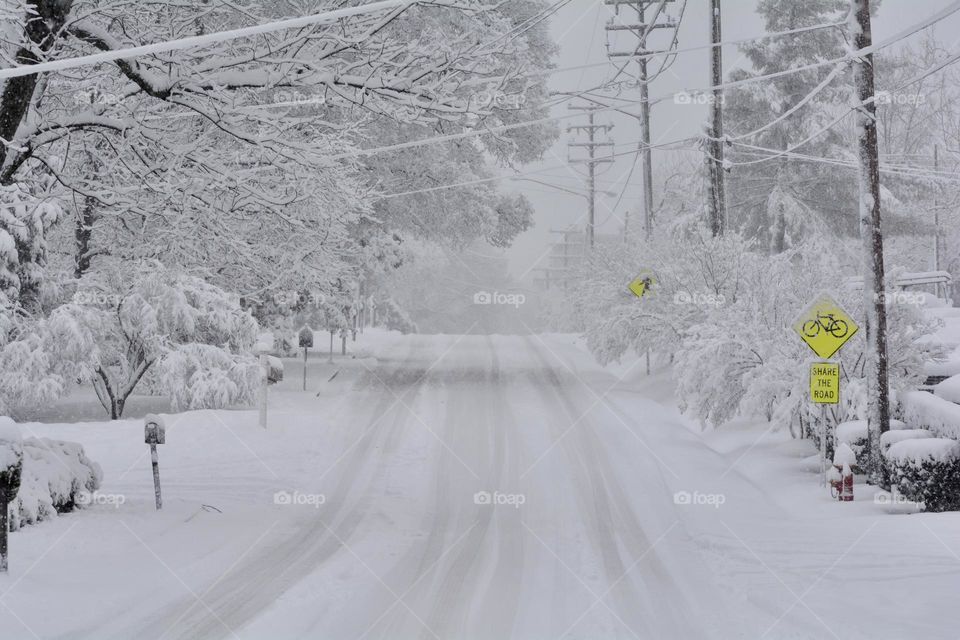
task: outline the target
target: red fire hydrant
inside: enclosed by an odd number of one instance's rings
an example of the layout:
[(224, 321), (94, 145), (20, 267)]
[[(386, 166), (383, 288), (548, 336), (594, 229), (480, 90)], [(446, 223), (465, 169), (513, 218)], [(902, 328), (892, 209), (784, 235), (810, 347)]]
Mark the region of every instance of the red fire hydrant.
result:
[(838, 499), (841, 501), (854, 501), (853, 480), (854, 480), (852, 471), (848, 463), (844, 463), (841, 473), (842, 477), (841, 484), (841, 488)]
[(831, 490), (831, 496), (835, 498), (839, 501), (854, 501), (853, 482), (853, 474), (849, 464), (845, 462), (841, 465), (835, 463), (828, 472), (828, 479)]

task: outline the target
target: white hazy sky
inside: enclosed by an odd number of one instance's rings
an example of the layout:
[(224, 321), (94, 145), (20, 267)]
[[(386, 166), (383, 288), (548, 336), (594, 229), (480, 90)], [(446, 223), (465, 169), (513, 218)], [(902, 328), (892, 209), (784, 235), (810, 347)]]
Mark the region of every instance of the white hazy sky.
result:
[[(535, 227), (519, 237), (507, 254), (512, 274), (527, 281), (532, 275), (532, 267), (545, 265), (544, 254), (551, 239), (550, 229), (563, 228), (578, 221), (582, 224), (586, 209), (586, 198), (541, 184), (510, 181), (503, 183), (503, 189), (525, 192), (535, 206)], [(552, 17), (551, 30), (560, 47), (557, 67), (564, 68), (607, 61), (604, 25), (610, 18), (612, 9), (599, 0), (574, 0)], [(615, 233), (622, 229), (623, 215), (640, 207), (642, 195), (639, 166), (630, 180), (619, 207), (613, 210), (634, 159), (627, 155), (613, 164), (599, 167), (604, 175), (598, 178), (598, 189), (611, 194), (598, 196), (597, 221), (600, 233)], [(924, 19), (951, 4), (953, 0), (883, 0), (873, 24), (875, 40), (880, 40)], [(652, 112), (652, 141), (668, 141), (696, 134), (707, 118), (707, 106), (679, 105), (669, 101), (654, 106)], [(653, 83), (649, 93), (653, 98), (689, 88), (709, 86), (707, 50), (679, 55), (673, 66)], [(764, 31), (762, 19), (756, 13), (757, 0), (723, 0), (723, 41), (761, 36)], [(680, 48), (709, 44), (708, 0), (689, 0), (679, 33)], [(551, 88), (561, 91), (574, 91), (591, 87), (611, 74), (608, 66), (593, 69), (558, 73), (551, 77)], [(578, 165), (554, 170), (531, 177), (566, 189), (585, 193), (584, 166)], [(636, 144), (639, 134), (636, 120), (627, 116), (603, 114), (596, 116), (614, 124), (610, 137), (624, 152)], [(562, 136), (539, 164), (525, 167), (524, 171), (559, 165), (566, 161), (568, 135), (564, 130), (571, 121), (562, 121)], [(960, 14), (955, 14), (938, 25), (934, 32), (948, 45), (955, 45), (960, 33)], [(747, 64), (735, 46), (725, 46), (723, 53), (725, 73)], [(654, 151), (654, 169), (656, 173), (658, 162), (669, 161), (668, 152)], [(564, 106), (555, 108), (555, 115), (565, 115), (570, 111)], [(622, 96), (637, 98), (637, 89), (628, 89)], [(633, 216), (630, 224), (639, 223), (639, 216)]]

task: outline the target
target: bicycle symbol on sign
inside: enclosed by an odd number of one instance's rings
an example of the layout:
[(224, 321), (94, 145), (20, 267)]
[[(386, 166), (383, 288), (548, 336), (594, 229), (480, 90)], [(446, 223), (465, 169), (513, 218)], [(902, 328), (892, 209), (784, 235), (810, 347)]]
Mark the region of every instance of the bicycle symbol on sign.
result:
[(803, 325), (802, 330), (805, 336), (809, 338), (816, 338), (822, 330), (839, 340), (847, 336), (849, 329), (848, 323), (841, 319), (835, 318), (834, 314), (830, 313), (825, 314), (817, 313), (816, 319), (807, 321)]

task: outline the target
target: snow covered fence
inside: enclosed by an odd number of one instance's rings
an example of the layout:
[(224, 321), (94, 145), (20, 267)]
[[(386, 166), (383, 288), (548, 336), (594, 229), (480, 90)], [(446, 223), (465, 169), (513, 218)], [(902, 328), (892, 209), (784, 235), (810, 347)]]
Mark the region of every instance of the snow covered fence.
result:
[(915, 438), (902, 440), (889, 445), (886, 455), (892, 486), (896, 486), (900, 493), (909, 500), (923, 503), (927, 511), (936, 512), (960, 509), (960, 443), (950, 438)]
[[(80, 444), (46, 439), (29, 438), (22, 441), (23, 466), (19, 493), (10, 505), (10, 527), (13, 532), (25, 525), (34, 524), (89, 502), (88, 496), (99, 488), (102, 478), (102, 471), (99, 465), (88, 458)], [(0, 421), (0, 430), (4, 424)]]
[(934, 435), (945, 438), (960, 439), (960, 406), (937, 396), (923, 391), (911, 391), (903, 394), (901, 400), (901, 412), (903, 420), (914, 428), (922, 428), (930, 430)]

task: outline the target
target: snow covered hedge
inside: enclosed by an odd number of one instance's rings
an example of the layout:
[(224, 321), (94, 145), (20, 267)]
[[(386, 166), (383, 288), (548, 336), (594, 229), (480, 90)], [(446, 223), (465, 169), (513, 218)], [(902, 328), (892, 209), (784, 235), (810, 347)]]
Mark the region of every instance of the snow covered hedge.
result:
[(960, 406), (937, 396), (924, 391), (911, 391), (901, 395), (900, 410), (903, 420), (913, 426), (925, 428), (931, 431), (938, 436), (948, 438), (960, 439)]
[(23, 441), (23, 466), (20, 490), (16, 498), (11, 504), (11, 530), (16, 530), (25, 525), (33, 524), (54, 517), (59, 513), (71, 511), (80, 505), (80, 496), (98, 489), (102, 480), (102, 471), (99, 465), (88, 458), (81, 444), (46, 439), (28, 438)]
[(896, 487), (903, 496), (910, 500), (923, 503), (927, 511), (936, 512), (960, 509), (960, 442), (946, 438), (914, 438), (892, 443), (886, 451), (885, 457), (891, 484)]
[(889, 490), (891, 486), (891, 480), (889, 466), (886, 462), (888, 450), (892, 445), (905, 440), (932, 438), (935, 435), (925, 429), (903, 429), (895, 430), (891, 430), (881, 434), (880, 441), (881, 456), (885, 463), (881, 467), (881, 484), (882, 488)]

